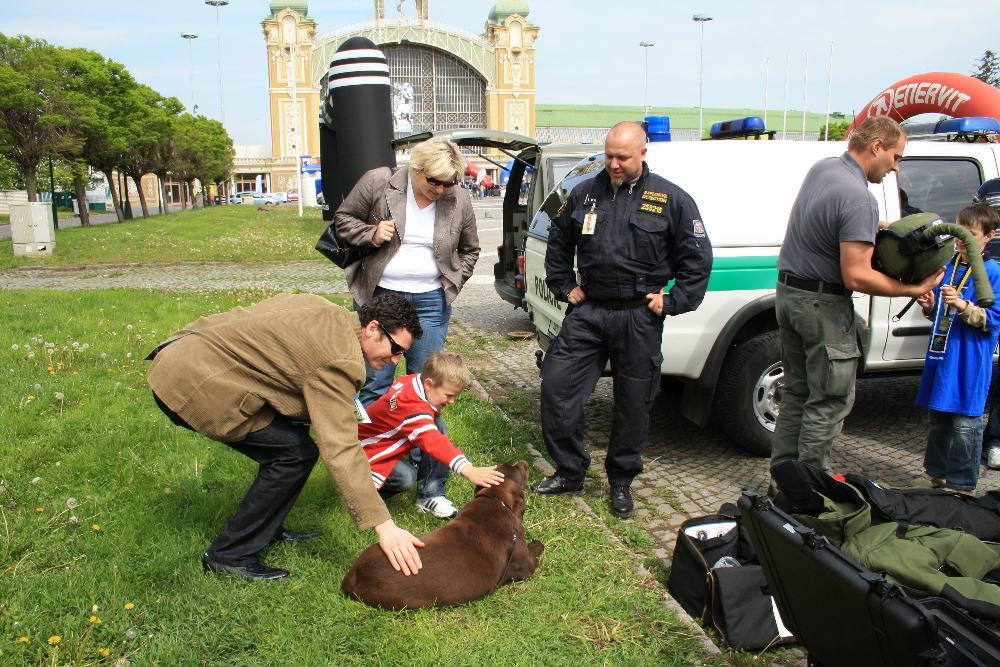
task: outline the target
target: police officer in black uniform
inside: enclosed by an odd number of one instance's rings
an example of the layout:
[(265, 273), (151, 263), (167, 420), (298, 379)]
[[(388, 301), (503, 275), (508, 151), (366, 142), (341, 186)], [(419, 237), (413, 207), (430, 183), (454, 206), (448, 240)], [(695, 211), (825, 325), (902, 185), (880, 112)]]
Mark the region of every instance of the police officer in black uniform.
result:
[[(605, 143), (605, 168), (596, 177), (577, 186), (551, 223), (546, 256), (546, 283), (557, 299), (571, 303), (559, 334), (550, 345), (542, 367), (541, 416), (544, 442), (557, 467), (555, 475), (531, 487), (542, 496), (581, 492), (590, 461), (582, 443), (585, 427), (584, 406), (610, 358), (614, 388), (614, 417), (605, 465), (611, 489), (609, 513), (626, 520), (634, 511), (629, 485), (642, 470), (641, 456), (647, 443), (650, 406), (660, 387), (662, 357), (661, 343), (664, 318), (692, 311), (702, 302), (711, 270), (712, 249), (695, 202), (688, 194), (670, 182), (650, 172), (645, 162), (645, 133), (638, 123), (622, 122), (610, 130)], [(668, 295), (662, 291), (671, 279), (675, 281)], [(578, 257), (579, 281), (574, 270), (574, 253)]]

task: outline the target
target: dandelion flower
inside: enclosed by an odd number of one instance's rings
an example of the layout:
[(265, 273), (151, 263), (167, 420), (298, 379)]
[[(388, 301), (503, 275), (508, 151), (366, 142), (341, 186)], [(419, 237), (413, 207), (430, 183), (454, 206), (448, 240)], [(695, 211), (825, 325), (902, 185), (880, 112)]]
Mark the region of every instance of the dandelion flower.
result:
[(52, 636), (48, 638), (47, 643), (51, 645), (53, 645), (57, 644), (61, 641), (61, 637), (59, 636)]
[(40, 482), (42, 478), (39, 476), (34, 478), (29, 482), (32, 484), (36, 484)]
[(75, 498), (71, 497), (66, 502), (66, 504), (67, 508), (72, 509), (76, 508), (79, 504), (77, 500)]
[(136, 606), (132, 603), (127, 603), (123, 606), (126, 610), (130, 610), (134, 608)]
[(115, 307), (113, 304), (112, 309), (116, 309), (116, 305)]
[(101, 619), (95, 615), (94, 615), (89, 618), (89, 622), (94, 624), (98, 624), (103, 623)]
[(72, 375), (76, 375), (79, 373), (75, 371), (74, 372), (73, 370)]
[(44, 508), (38, 507), (40, 508), (36, 508), (36, 511), (39, 512), (44, 512)]
[(33, 395), (29, 395), (28, 398), (29, 402), (31, 400), (33, 400), (36, 398)]
[(110, 650), (106, 648), (99, 649), (99, 653), (103, 656), (109, 656), (110, 652)]
[(62, 392), (55, 392), (54, 395), (55, 399), (60, 401), (64, 400), (65, 396)]
[(21, 642), (27, 643), (30, 641), (28, 637), (21, 637), (17, 640)]
[(19, 349), (19, 345), (17, 344), (13, 344), (11, 347), (11, 349), (15, 351)]
[(93, 523), (92, 528), (94, 531), (98, 531), (100, 530), (100, 526), (96, 524), (94, 524)]

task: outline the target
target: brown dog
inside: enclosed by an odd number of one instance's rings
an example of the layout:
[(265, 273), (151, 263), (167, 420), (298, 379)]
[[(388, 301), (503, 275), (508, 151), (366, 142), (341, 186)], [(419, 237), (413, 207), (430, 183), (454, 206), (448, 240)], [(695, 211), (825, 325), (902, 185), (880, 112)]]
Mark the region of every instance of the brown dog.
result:
[(474, 499), (463, 506), (451, 523), (420, 537), (426, 546), (419, 549), (423, 567), (416, 575), (406, 576), (394, 569), (377, 543), (362, 553), (343, 579), (342, 592), (373, 607), (389, 610), (417, 609), (428, 606), (444, 607), (462, 604), (488, 596), (501, 585), (530, 578), (537, 567), (537, 556), (545, 549), (538, 539), (526, 544), (522, 519), (525, 509), (524, 491), (528, 477), (528, 464), (522, 460), (513, 466), (501, 463), (498, 468), (505, 478), (501, 485), (477, 489)]

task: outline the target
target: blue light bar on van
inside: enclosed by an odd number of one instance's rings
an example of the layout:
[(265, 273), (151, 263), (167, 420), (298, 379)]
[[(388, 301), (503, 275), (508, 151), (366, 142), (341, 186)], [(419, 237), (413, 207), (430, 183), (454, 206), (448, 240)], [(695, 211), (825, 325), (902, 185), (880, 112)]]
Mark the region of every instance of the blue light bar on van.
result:
[(995, 134), (1000, 133), (1000, 121), (994, 118), (988, 117), (968, 117), (964, 118), (955, 118), (943, 120), (937, 123), (935, 133), (940, 134), (951, 134), (955, 133), (964, 134)]
[(765, 126), (761, 117), (747, 117), (728, 121), (713, 123), (709, 134), (712, 139), (720, 139), (761, 135), (766, 132)]

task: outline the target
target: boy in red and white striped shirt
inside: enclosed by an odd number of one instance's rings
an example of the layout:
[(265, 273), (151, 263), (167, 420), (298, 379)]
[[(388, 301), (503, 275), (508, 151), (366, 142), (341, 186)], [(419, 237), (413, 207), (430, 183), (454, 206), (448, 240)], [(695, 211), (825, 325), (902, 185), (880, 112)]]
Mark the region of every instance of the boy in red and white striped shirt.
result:
[[(474, 467), (441, 431), (436, 421), (443, 407), (454, 402), (470, 381), (469, 372), (457, 353), (441, 350), (429, 356), (420, 373), (399, 377), (386, 394), (365, 408), (372, 423), (359, 423), (359, 437), (372, 470), (372, 479), (381, 497), (385, 499), (411, 488), (416, 481), (417, 470), (404, 456), (416, 447), (471, 481), (474, 485), (486, 487), (501, 484), (504, 476), (493, 467)], [(451, 518), (458, 512), (445, 496), (418, 498), (416, 504), (421, 512), (430, 512), (440, 518)]]

